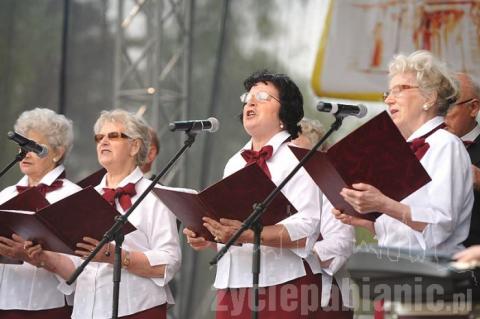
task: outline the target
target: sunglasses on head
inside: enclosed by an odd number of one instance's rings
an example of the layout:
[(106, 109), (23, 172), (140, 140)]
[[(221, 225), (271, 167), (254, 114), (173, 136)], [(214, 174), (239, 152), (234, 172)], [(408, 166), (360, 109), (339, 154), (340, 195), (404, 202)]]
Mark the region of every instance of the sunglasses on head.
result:
[(98, 143), (103, 140), (103, 139), (105, 136), (110, 140), (118, 140), (123, 138), (124, 139), (130, 139), (130, 137), (125, 134), (121, 132), (110, 132), (106, 134), (95, 134), (94, 137), (95, 142)]

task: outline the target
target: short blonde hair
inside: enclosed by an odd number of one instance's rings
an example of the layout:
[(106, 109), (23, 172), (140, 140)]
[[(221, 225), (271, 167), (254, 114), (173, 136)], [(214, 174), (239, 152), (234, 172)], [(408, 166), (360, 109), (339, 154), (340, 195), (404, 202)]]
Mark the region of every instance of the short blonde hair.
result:
[(447, 68), (446, 64), (437, 59), (431, 52), (423, 50), (418, 50), (407, 56), (402, 54), (395, 56), (389, 66), (389, 77), (391, 78), (398, 74), (405, 73), (414, 73), (421, 91), (427, 95), (433, 93), (437, 94), (436, 104), (438, 108), (438, 115), (445, 115), (449, 107), (457, 100), (459, 92), (458, 88), (458, 84), (453, 73)]
[(33, 130), (45, 136), (50, 146), (57, 150), (63, 147), (64, 151), (63, 157), (58, 160), (57, 165), (62, 164), (70, 152), (73, 146), (73, 141), (74, 137), (72, 121), (63, 115), (57, 113), (50, 109), (44, 108), (35, 108), (35, 109), (23, 112), (17, 120), (14, 126), (15, 131), (22, 135), (27, 135), (29, 131)]
[(143, 165), (145, 162), (150, 144), (150, 136), (149, 127), (142, 117), (121, 109), (116, 109), (109, 111), (102, 111), (94, 126), (94, 133), (98, 135), (103, 125), (107, 122), (113, 122), (122, 124), (125, 128), (125, 134), (131, 138), (140, 140), (140, 148), (135, 158), (137, 167)]

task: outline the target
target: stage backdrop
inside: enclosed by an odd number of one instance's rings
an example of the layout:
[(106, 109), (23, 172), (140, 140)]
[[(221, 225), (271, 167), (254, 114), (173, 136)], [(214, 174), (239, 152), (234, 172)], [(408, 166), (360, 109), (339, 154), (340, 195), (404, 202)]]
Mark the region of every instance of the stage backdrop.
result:
[(341, 1), (331, 1), (321, 39), (312, 78), (312, 86), (317, 96), (364, 100), (381, 100), (381, 92), (386, 90), (388, 63), (395, 54), (402, 53), (408, 54), (416, 50), (423, 49), (431, 51), (455, 70), (470, 73), (475, 79), (480, 80), (480, 1), (404, 0), (343, 0)]

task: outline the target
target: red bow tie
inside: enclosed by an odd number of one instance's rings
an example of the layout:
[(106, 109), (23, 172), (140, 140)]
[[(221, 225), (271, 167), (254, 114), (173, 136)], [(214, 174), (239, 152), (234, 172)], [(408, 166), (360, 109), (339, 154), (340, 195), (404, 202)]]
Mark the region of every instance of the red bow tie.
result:
[(271, 178), (271, 174), (270, 173), (267, 165), (266, 162), (269, 158), (271, 158), (273, 151), (273, 147), (269, 145), (262, 147), (259, 151), (247, 150), (242, 151), (241, 155), (245, 160), (247, 165), (251, 164), (256, 162), (269, 178)]
[(132, 205), (131, 198), (136, 195), (135, 184), (129, 183), (123, 187), (119, 187), (115, 189), (107, 188), (103, 188), (104, 193), (102, 195), (105, 200), (115, 207), (115, 198), (118, 198), (120, 205), (125, 211), (129, 209)]
[(58, 189), (62, 187), (63, 185), (63, 181), (61, 180), (55, 180), (51, 185), (47, 185), (43, 183), (39, 184), (36, 186), (21, 186), (17, 185), (16, 188), (19, 194), (20, 193), (21, 193), (32, 188), (35, 188), (45, 197), (47, 193)]
[(413, 152), (414, 152), (418, 160), (421, 160), (428, 150), (430, 146), (426, 141), (426, 138), (433, 134), (436, 131), (445, 127), (445, 126), (444, 122), (438, 126), (424, 135), (420, 137), (414, 139), (410, 142), (408, 142), (408, 144)]
[(418, 160), (421, 160), (428, 150), (430, 146), (427, 142), (426, 144), (426, 139), (424, 138), (417, 138), (408, 143), (411, 149), (415, 154)]

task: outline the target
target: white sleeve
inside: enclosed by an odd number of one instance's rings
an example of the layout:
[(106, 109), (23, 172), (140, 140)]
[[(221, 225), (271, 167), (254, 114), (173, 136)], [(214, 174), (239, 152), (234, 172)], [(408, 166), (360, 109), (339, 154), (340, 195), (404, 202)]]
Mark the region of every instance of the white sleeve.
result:
[[(56, 277), (59, 282), (59, 284), (57, 287), (58, 290), (67, 296), (72, 294), (75, 291), (76, 287), (76, 282), (78, 281), (75, 281), (70, 285), (67, 284), (65, 279), (56, 274), (55, 275)], [(71, 255), (64, 254), (60, 254), (68, 258), (72, 261), (75, 271), (83, 262), (83, 260), (79, 257)]]
[(322, 261), (333, 259), (328, 268), (322, 270), (331, 275), (335, 274), (344, 264), (353, 252), (355, 241), (354, 227), (345, 224), (336, 219), (332, 213), (333, 206), (323, 194), (322, 203), (322, 212), (320, 226), (320, 232), (323, 239), (315, 243), (314, 248), (315, 251)]
[(435, 247), (444, 242), (451, 236), (456, 229), (460, 218), (465, 218), (461, 212), (471, 211), (471, 208), (465, 207), (469, 203), (473, 203), (473, 181), (469, 158), (465, 149), (461, 143), (445, 143), (436, 147), (431, 147), (425, 156), (428, 156), (428, 161), (422, 162), (432, 179), (429, 183), (408, 197), (408, 202), (415, 203), (410, 206), (412, 220), (428, 224), (422, 233), (417, 232), (419, 240), (423, 239), (425, 243), (426, 248)]
[(307, 238), (306, 247), (290, 249), (301, 258), (306, 258), (310, 253), (318, 237), (321, 207), (320, 199), (320, 190), (303, 168), (302, 168), (286, 186), (282, 191), (297, 210), (297, 212), (280, 222), (287, 230), (292, 241), (298, 240), (303, 238)]
[(156, 202), (154, 211), (149, 215), (147, 227), (147, 236), (149, 240), (150, 249), (144, 252), (151, 266), (166, 265), (164, 278), (151, 278), (158, 286), (165, 286), (174, 276), (180, 267), (181, 261), (181, 254), (175, 216), (168, 209), (163, 203), (155, 197)]

